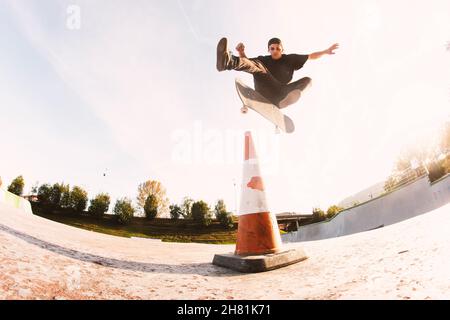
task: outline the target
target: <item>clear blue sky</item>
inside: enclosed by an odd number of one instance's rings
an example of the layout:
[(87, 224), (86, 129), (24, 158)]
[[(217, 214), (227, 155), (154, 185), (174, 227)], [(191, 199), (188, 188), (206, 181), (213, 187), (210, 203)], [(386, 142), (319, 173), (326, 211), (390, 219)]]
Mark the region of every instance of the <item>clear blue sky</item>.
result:
[[(251, 129), (254, 134), (273, 211), (310, 211), (313, 206), (325, 207), (386, 177), (401, 148), (430, 138), (434, 128), (449, 117), (450, 58), (444, 47), (450, 39), (450, 4), (447, 0), (422, 2), (400, 1), (195, 1), (33, 1), (11, 0), (0, 3), (0, 175), (7, 185), (19, 173), (25, 176), (27, 191), (37, 180), (41, 183), (62, 181), (83, 186), (92, 195), (101, 191), (108, 191), (114, 198), (124, 196), (135, 198), (138, 184), (148, 179), (158, 179), (166, 186), (171, 202), (178, 202), (184, 195), (212, 202), (223, 197), (233, 211), (235, 206), (235, 181), (240, 185), (242, 160), (242, 140), (244, 130)], [(309, 53), (327, 48), (332, 43), (339, 42), (341, 47), (336, 55), (309, 62), (294, 77), (311, 76), (315, 82), (299, 103), (285, 111), (296, 123), (297, 131), (292, 135), (274, 135), (274, 128), (255, 114), (243, 116), (239, 113), (240, 103), (234, 88), (234, 78), (239, 76), (251, 85), (251, 76), (234, 72), (218, 73), (215, 69), (215, 46), (221, 36), (227, 36), (233, 48), (240, 41), (245, 43), (248, 57), (265, 54), (267, 40), (274, 36), (282, 38), (287, 53)], [(70, 29), (67, 24), (72, 15), (66, 11), (71, 4), (80, 8), (80, 29)]]

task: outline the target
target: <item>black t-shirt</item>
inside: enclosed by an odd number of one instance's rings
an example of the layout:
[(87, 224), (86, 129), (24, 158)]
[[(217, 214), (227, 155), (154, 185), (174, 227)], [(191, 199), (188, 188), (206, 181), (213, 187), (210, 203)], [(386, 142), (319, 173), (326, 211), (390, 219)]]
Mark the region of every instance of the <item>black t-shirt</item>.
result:
[(288, 54), (289, 55), (283, 54), (281, 58), (277, 60), (272, 59), (271, 55), (265, 56), (259, 56), (257, 59), (261, 61), (267, 68), (274, 77), (282, 84), (286, 85), (292, 80), (294, 71), (301, 69), (308, 59), (310, 55)]

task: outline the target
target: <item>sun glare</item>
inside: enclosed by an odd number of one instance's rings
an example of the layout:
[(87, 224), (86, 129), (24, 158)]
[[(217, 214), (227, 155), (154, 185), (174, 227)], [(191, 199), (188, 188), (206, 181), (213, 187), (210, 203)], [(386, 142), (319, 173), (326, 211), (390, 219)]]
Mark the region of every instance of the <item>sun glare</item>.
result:
[(391, 138), (395, 140), (397, 145), (409, 145), (419, 143), (426, 145), (432, 143), (436, 138), (437, 133), (442, 125), (447, 119), (449, 114), (449, 102), (444, 90), (439, 88), (435, 88), (422, 84), (417, 84), (398, 91), (391, 101), (388, 114), (391, 132), (393, 133)]

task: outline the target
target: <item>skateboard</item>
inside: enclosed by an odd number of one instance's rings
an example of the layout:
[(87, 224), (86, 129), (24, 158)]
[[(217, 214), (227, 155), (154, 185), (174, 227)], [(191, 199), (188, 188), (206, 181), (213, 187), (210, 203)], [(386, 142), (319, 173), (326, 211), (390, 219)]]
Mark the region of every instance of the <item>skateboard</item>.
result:
[(247, 113), (249, 108), (260, 114), (262, 116), (275, 125), (277, 131), (281, 130), (287, 133), (291, 133), (295, 131), (295, 126), (292, 120), (287, 116), (282, 113), (278, 107), (273, 104), (260, 94), (254, 90), (243, 83), (240, 79), (236, 79), (235, 82), (237, 91), (240, 98), (243, 104), (241, 111), (243, 113)]

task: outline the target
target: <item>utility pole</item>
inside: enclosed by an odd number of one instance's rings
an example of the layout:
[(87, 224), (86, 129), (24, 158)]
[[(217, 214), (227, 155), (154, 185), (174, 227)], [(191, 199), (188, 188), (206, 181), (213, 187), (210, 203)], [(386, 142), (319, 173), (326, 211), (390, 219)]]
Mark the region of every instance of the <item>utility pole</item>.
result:
[(238, 213), (237, 206), (237, 186), (236, 181), (237, 180), (233, 179), (234, 192), (235, 204), (235, 215), (239, 214)]

